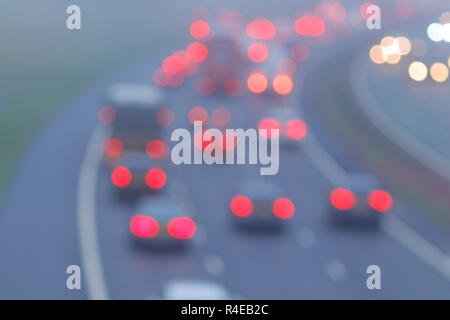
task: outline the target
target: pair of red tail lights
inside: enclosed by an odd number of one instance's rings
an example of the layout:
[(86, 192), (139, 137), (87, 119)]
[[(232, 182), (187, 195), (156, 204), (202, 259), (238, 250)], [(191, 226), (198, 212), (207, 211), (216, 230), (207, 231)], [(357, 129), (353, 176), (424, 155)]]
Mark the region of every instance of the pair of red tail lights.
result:
[[(159, 222), (154, 218), (146, 215), (138, 214), (133, 217), (130, 222), (129, 226), (131, 231), (134, 236), (141, 238), (152, 238), (160, 234), (162, 228)], [(196, 224), (191, 218), (187, 217), (177, 217), (172, 219), (168, 222), (166, 227), (168, 235), (173, 238), (178, 239), (188, 239), (194, 236), (196, 231)]]
[[(329, 198), (330, 202), (334, 208), (344, 211), (353, 209), (357, 204), (357, 198), (355, 194), (350, 190), (342, 188), (338, 188), (331, 191)], [(392, 196), (387, 192), (383, 190), (374, 190), (368, 194), (367, 198), (367, 202), (372, 209), (381, 212), (389, 211), (392, 208), (393, 202)]]
[[(230, 208), (233, 213), (237, 216), (241, 218), (248, 217), (254, 213), (254, 206), (253, 201), (249, 198), (242, 195), (238, 195), (233, 198), (230, 203)], [(277, 217), (281, 219), (289, 219), (294, 215), (295, 211), (295, 207), (293, 203), (289, 199), (285, 198), (279, 198), (272, 202), (271, 210), (273, 214)]]

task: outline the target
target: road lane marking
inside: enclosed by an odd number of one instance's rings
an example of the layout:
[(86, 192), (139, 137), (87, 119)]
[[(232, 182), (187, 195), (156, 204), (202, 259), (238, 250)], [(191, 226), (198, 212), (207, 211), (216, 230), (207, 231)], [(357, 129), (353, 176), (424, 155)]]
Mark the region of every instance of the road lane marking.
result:
[(204, 263), (204, 267), (207, 272), (211, 275), (213, 276), (217, 276), (221, 275), (224, 271), (225, 270), (225, 266), (222, 259), (218, 256), (214, 255), (210, 255), (205, 258)]
[(387, 137), (406, 152), (439, 175), (444, 176), (450, 181), (450, 167), (447, 159), (418, 139), (400, 126), (395, 123), (393, 119), (388, 116), (388, 114), (379, 107), (374, 96), (369, 87), (367, 77), (367, 72), (362, 72), (360, 65), (367, 66), (363, 61), (363, 57), (359, 57), (352, 65), (350, 72), (351, 85), (354, 89), (356, 99), (361, 107), (360, 109), (378, 130), (381, 133)]
[(338, 282), (338, 281), (342, 281), (345, 277), (347, 272), (345, 267), (343, 263), (337, 259), (332, 259), (325, 264), (324, 271), (327, 276), (332, 280)]
[(429, 265), (438, 271), (450, 281), (450, 258), (444, 253), (422, 237), (409, 226), (394, 216), (390, 216), (382, 222), (381, 226), (383, 230), (393, 238), (403, 245)]
[[(346, 173), (332, 157), (322, 146), (318, 141), (313, 133), (308, 128), (308, 134), (306, 138), (301, 143), (303, 148), (314, 164), (324, 177), (330, 181), (334, 186), (339, 186), (346, 177)], [(303, 112), (299, 108), (298, 113), (301, 118), (305, 119)]]
[(96, 189), (99, 169), (102, 157), (101, 148), (102, 142), (105, 137), (105, 132), (103, 128), (97, 127), (88, 143), (79, 173), (77, 195), (77, 217), (78, 237), (84, 274), (86, 278), (88, 297), (94, 300), (104, 300), (109, 299), (108, 292), (104, 275), (98, 240), (96, 217)]
[(196, 233), (193, 239), (193, 241), (196, 245), (200, 245), (206, 242), (207, 239), (207, 235), (205, 227), (202, 225), (197, 225), (197, 228)]
[(296, 239), (299, 245), (304, 248), (307, 249), (311, 248), (315, 243), (316, 241), (316, 237), (315, 233), (311, 230), (306, 228), (302, 228), (297, 234)]
[[(391, 222), (382, 226), (382, 229), (395, 240), (408, 249), (411, 253), (437, 271), (448, 280), (450, 281), (450, 257), (443, 253), (414, 230), (408, 226), (398, 218), (391, 216)], [(323, 176), (336, 186), (347, 176), (345, 170), (341, 168), (337, 162), (320, 144), (313, 134), (311, 128), (309, 128), (307, 139), (301, 142), (307, 155), (315, 166), (321, 172)], [(301, 107), (298, 114), (306, 120), (302, 112)]]

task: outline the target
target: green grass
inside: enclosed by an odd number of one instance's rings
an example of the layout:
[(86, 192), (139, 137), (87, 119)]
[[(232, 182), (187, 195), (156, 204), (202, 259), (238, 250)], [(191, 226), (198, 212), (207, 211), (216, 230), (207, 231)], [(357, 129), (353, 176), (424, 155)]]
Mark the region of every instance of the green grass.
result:
[[(136, 1), (132, 6), (120, 2), (114, 3), (102, 1), (76, 1), (82, 9), (82, 30), (67, 30), (65, 26), (65, 8), (74, 1), (47, 0), (43, 1), (3, 0), (0, 4), (0, 191), (0, 199), (7, 188), (9, 180), (29, 141), (59, 107), (65, 104), (82, 91), (97, 81), (162, 51), (170, 52), (178, 43), (186, 43), (190, 12), (179, 2), (175, 7), (172, 0), (156, 4), (146, 1)], [(165, 11), (165, 15), (157, 15), (158, 11)], [(148, 70), (150, 81), (152, 70)]]

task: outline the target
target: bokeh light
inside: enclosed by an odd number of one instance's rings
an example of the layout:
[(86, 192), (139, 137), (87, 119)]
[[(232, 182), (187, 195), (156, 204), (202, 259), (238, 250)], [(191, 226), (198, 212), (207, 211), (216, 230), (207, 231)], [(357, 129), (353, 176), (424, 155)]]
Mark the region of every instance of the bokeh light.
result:
[(250, 91), (257, 94), (261, 93), (265, 91), (268, 85), (267, 77), (263, 73), (259, 72), (254, 72), (249, 75), (249, 76), (247, 80), (247, 86)]
[(437, 82), (444, 82), (448, 79), (449, 73), (448, 67), (443, 63), (437, 62), (432, 65), (430, 69), (430, 75), (433, 80)]
[(418, 81), (424, 81), (428, 75), (428, 71), (427, 66), (423, 63), (419, 61), (415, 61), (410, 64), (408, 71), (409, 75), (413, 80)]

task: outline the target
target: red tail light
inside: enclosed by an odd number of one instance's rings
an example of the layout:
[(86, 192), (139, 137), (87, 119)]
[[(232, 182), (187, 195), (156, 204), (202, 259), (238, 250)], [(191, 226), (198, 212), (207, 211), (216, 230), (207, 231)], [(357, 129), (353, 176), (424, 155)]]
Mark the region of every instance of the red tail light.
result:
[(369, 204), (374, 210), (382, 212), (388, 211), (392, 208), (393, 202), (392, 196), (387, 192), (383, 190), (374, 190), (369, 194), (368, 199)]
[(309, 48), (306, 46), (301, 44), (297, 44), (293, 46), (291, 50), (291, 55), (294, 60), (298, 62), (302, 62), (306, 61), (309, 57)]
[(224, 86), (224, 90), (228, 95), (233, 96), (238, 96), (242, 94), (243, 92), (243, 85), (240, 79), (238, 78), (232, 78), (226, 80)]
[(341, 188), (337, 188), (339, 189), (334, 189), (330, 194), (330, 201), (331, 203), (336, 209), (341, 210), (349, 210), (353, 208), (356, 204), (357, 201), (355, 196), (353, 192), (349, 190)]
[(196, 91), (200, 94), (206, 96), (213, 94), (217, 89), (217, 84), (215, 80), (213, 78), (209, 77), (202, 77), (197, 80), (196, 85)]
[(208, 119), (208, 111), (204, 108), (200, 106), (195, 106), (190, 109), (188, 113), (188, 119), (193, 125), (195, 121), (200, 121), (203, 123), (205, 123)]
[(114, 107), (110, 106), (104, 106), (106, 107), (102, 107), (99, 112), (99, 118), (102, 123), (106, 124), (110, 124), (114, 122), (115, 121), (116, 113)]
[(247, 25), (246, 31), (248, 36), (253, 39), (259, 39), (268, 40), (274, 38), (276, 34), (276, 27), (268, 20), (264, 18), (260, 18), (251, 22)]
[(266, 45), (262, 43), (254, 43), (249, 46), (247, 51), (249, 59), (253, 62), (262, 62), (267, 59), (269, 53)]
[(213, 111), (211, 119), (212, 123), (217, 127), (225, 127), (229, 123), (231, 118), (231, 114), (229, 110), (227, 108), (223, 107), (218, 107)]
[(135, 215), (131, 220), (129, 226), (131, 231), (134, 236), (145, 238), (150, 238), (156, 236), (159, 231), (159, 226), (158, 222), (154, 218), (143, 215)]
[(272, 206), (272, 210), (275, 216), (276, 216), (281, 219), (288, 219), (292, 217), (295, 211), (295, 207), (294, 205), (289, 199), (285, 198), (280, 198), (276, 200), (275, 200)]
[(287, 75), (277, 75), (273, 80), (272, 85), (275, 92), (281, 95), (285, 95), (290, 93), (292, 91), (293, 87), (293, 81), (291, 77)]
[(158, 111), (156, 115), (156, 119), (159, 125), (164, 126), (169, 126), (173, 121), (175, 116), (174, 112), (170, 109), (166, 107), (164, 107), (159, 110)]
[(295, 22), (295, 29), (298, 34), (305, 36), (321, 36), (325, 31), (325, 24), (323, 20), (319, 17), (315, 16), (305, 16), (298, 18)]
[(166, 157), (167, 153), (167, 145), (164, 141), (160, 140), (151, 140), (147, 145), (146, 150), (149, 157), (153, 159), (162, 159)]
[(187, 48), (186, 53), (187, 51), (187, 56), (191, 61), (196, 62), (201, 62), (205, 60), (208, 56), (208, 48), (204, 45), (200, 43), (196, 42), (192, 42)]
[(260, 135), (267, 139), (270, 139), (275, 138), (279, 136), (279, 131), (270, 131), (273, 130), (280, 130), (280, 124), (278, 120), (270, 118), (267, 118), (260, 121), (258, 127), (259, 130), (267, 130), (265, 131), (260, 131)]
[(247, 86), (250, 91), (257, 94), (264, 92), (267, 89), (268, 83), (266, 75), (260, 72), (255, 72), (251, 74), (250, 74), (247, 80)]
[(131, 182), (132, 180), (132, 174), (130, 170), (126, 167), (122, 166), (118, 167), (116, 167), (112, 172), (111, 177), (113, 184), (118, 187), (121, 188), (127, 187)]
[(208, 23), (202, 20), (196, 20), (191, 24), (190, 28), (190, 32), (191, 36), (195, 38), (200, 39), (206, 38), (209, 34), (210, 30), (210, 27)]
[(194, 221), (190, 218), (186, 217), (178, 217), (180, 218), (175, 218), (169, 221), (167, 229), (168, 229), (168, 233), (174, 238), (181, 239), (188, 239), (195, 235), (196, 230), (196, 226)]
[(159, 189), (163, 187), (166, 183), (166, 178), (167, 180), (166, 174), (163, 169), (157, 168), (153, 168), (147, 172), (146, 179), (146, 183), (150, 188), (155, 189)]
[(117, 138), (111, 138), (106, 141), (104, 147), (104, 153), (106, 157), (111, 158), (115, 158), (120, 156), (123, 152), (123, 144), (121, 140)]
[(171, 55), (164, 59), (162, 65), (162, 71), (169, 75), (176, 75), (182, 71), (183, 69), (183, 61), (178, 57), (174, 55)]
[(230, 204), (230, 208), (231, 210), (236, 216), (241, 217), (246, 217), (253, 213), (253, 202), (248, 198), (244, 196), (236, 196), (231, 200)]
[(298, 119), (294, 119), (289, 121), (286, 125), (285, 129), (285, 133), (287, 137), (293, 140), (301, 140), (306, 136), (307, 132), (307, 127), (304, 121)]

